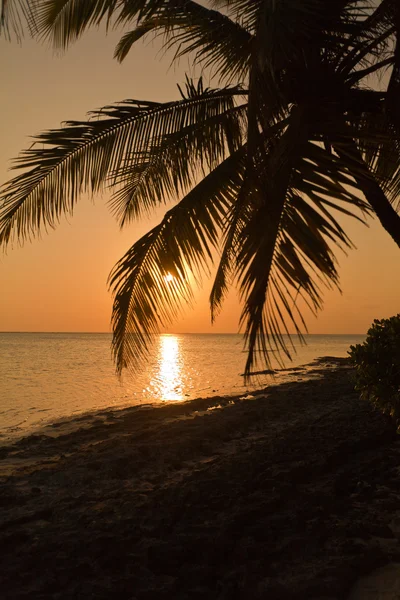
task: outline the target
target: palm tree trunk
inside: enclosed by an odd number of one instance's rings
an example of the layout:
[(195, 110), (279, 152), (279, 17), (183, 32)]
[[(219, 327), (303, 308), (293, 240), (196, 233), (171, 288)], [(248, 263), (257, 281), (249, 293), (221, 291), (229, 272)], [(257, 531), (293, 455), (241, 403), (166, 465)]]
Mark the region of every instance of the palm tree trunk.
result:
[[(375, 213), (384, 229), (388, 232), (396, 244), (400, 247), (400, 215), (396, 212), (379, 184), (374, 178), (363, 159), (362, 156), (355, 143), (346, 144), (346, 151), (344, 151), (344, 147), (339, 145), (334, 146), (335, 150), (341, 158), (346, 160), (350, 173)], [(351, 154), (351, 159), (348, 155)]]

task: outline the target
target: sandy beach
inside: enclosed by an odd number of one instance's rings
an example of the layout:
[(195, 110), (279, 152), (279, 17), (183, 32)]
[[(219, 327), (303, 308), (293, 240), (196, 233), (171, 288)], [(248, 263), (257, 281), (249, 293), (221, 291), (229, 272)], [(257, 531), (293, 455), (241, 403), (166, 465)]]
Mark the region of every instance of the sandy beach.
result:
[(393, 423), (361, 401), (353, 390), (352, 370), (345, 359), (316, 360), (310, 380), (272, 386), (246, 399), (224, 397), (98, 413), (56, 423), (9, 446), (0, 446), (0, 533), (1, 547), (0, 586), (2, 599), (92, 599), (160, 600), (168, 599), (255, 600), (343, 599), (355, 596), (355, 586), (362, 576), (400, 560), (400, 447)]

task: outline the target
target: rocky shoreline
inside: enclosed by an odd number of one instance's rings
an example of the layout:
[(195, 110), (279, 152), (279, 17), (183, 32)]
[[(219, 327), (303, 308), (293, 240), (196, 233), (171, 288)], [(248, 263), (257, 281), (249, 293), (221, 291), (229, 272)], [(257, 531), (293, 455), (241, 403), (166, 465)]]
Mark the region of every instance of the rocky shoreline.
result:
[(0, 587), (3, 600), (43, 599), (200, 600), (299, 600), (348, 598), (357, 579), (375, 569), (400, 560), (400, 447), (393, 423), (361, 401), (353, 390), (352, 370), (344, 359), (326, 359), (315, 363), (312, 380), (269, 387), (246, 400), (235, 398), (212, 398), (137, 410), (105, 411), (64, 424), (55, 424), (50, 432), (29, 436), (9, 446), (0, 447)]

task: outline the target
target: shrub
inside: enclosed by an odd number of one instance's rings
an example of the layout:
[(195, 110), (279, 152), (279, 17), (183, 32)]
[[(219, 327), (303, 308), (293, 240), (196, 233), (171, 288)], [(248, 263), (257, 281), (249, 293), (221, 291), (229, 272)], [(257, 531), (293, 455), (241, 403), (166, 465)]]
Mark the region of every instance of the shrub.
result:
[(399, 425), (400, 419), (400, 314), (387, 319), (374, 320), (372, 327), (368, 331), (366, 341), (362, 344), (358, 344), (350, 347), (349, 355), (356, 369), (356, 389), (361, 393), (361, 397), (369, 400), (383, 412), (392, 416)]

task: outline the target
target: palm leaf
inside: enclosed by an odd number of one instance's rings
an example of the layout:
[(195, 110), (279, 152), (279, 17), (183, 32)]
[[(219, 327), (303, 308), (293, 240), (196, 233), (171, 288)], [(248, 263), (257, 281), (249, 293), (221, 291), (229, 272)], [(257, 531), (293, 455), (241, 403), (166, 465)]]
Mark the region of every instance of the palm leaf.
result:
[[(396, 182), (396, 176), (400, 167), (400, 136), (394, 125), (388, 117), (386, 98), (385, 94), (374, 110), (369, 110), (352, 117), (348, 127), (348, 133), (347, 137), (355, 141), (364, 161), (368, 167), (369, 171), (374, 175), (384, 189), (390, 193)], [(391, 199), (395, 200), (395, 196)]]
[[(69, 122), (61, 129), (45, 132), (36, 138), (36, 144), (24, 152), (17, 161), (17, 167), (26, 171), (12, 180), (3, 188), (0, 207), (0, 244), (6, 245), (14, 236), (22, 241), (38, 232), (42, 226), (54, 227), (63, 213), (71, 213), (79, 194), (85, 191), (98, 192), (109, 182), (110, 175), (118, 173), (122, 166), (126, 169), (153, 146), (155, 137), (160, 138), (194, 122), (208, 114), (214, 116), (219, 112), (224, 113), (232, 101), (232, 97), (239, 95), (238, 90), (226, 89), (206, 93), (199, 97), (189, 98), (170, 103), (156, 103), (129, 101), (109, 107), (94, 113), (95, 118), (86, 122)], [(163, 198), (157, 198), (158, 204)], [(115, 183), (115, 176), (111, 183)]]
[(227, 151), (234, 152), (242, 143), (242, 127), (246, 106), (231, 106), (224, 112), (206, 115), (195, 122), (157, 139), (149, 151), (136, 155), (134, 166), (123, 167), (116, 176), (119, 189), (113, 196), (111, 203), (112, 208), (122, 226), (149, 210), (163, 198), (164, 202), (169, 198), (178, 196), (190, 189), (201, 171), (203, 175), (216, 167), (226, 157)]
[(394, 30), (390, 17), (392, 0), (383, 0), (378, 6), (368, 5), (361, 6), (361, 10), (362, 18), (357, 22), (357, 26), (354, 34), (344, 45), (343, 51), (338, 67), (340, 71), (349, 73), (357, 67), (370, 65), (372, 61), (377, 59), (390, 48), (392, 35)]
[(257, 27), (257, 23), (260, 12), (267, 3), (265, 0), (211, 0), (211, 6), (227, 11), (231, 18), (242, 24), (247, 30), (253, 34), (255, 34)]
[[(153, 334), (158, 332), (160, 326), (170, 322), (186, 304), (190, 304), (192, 299), (192, 287), (190, 275), (194, 273), (198, 281), (212, 259), (212, 249), (217, 246), (219, 232), (223, 225), (226, 213), (235, 201), (242, 176), (240, 167), (244, 154), (243, 149), (239, 149), (208, 175), (172, 209), (168, 211), (160, 224), (134, 244), (116, 266), (110, 276), (110, 285), (115, 296), (112, 319), (114, 335), (113, 340), (113, 351), (119, 373), (125, 366), (137, 367), (146, 354)], [(165, 279), (168, 274), (174, 275), (171, 281)]]
[(227, 216), (225, 225), (223, 245), (221, 254), (210, 297), (211, 321), (214, 322), (222, 308), (223, 301), (233, 281), (233, 274), (235, 266), (235, 255), (240, 245), (241, 233), (246, 222), (247, 204), (247, 195), (248, 175), (246, 171), (246, 160), (243, 166), (242, 180), (237, 191), (237, 198)]
[(117, 14), (123, 4), (123, 0), (39, 0), (35, 8), (35, 12), (38, 34), (40, 37), (51, 39), (53, 44), (57, 47), (66, 48), (68, 44), (74, 41), (89, 27), (100, 24), (104, 19), (108, 24), (113, 16)]
[[(227, 218), (223, 237), (222, 250), (210, 297), (211, 319), (213, 323), (222, 308), (223, 301), (229, 288), (229, 284), (232, 283), (238, 249), (240, 248), (243, 229), (246, 225), (249, 213), (249, 208), (248, 204), (254, 182), (258, 178), (257, 173), (258, 164), (256, 159), (257, 153), (261, 153), (261, 161), (267, 152), (271, 150), (271, 145), (285, 130), (289, 120), (285, 118), (277, 122), (261, 135), (256, 127), (256, 140), (252, 151), (254, 155), (252, 160), (247, 144), (246, 170), (243, 179), (242, 185), (238, 193), (238, 197)], [(260, 149), (260, 141), (263, 141)]]
[(393, 68), (387, 90), (386, 104), (389, 121), (396, 131), (398, 138), (400, 138), (400, 105), (399, 101), (400, 91), (400, 10), (398, 4), (392, 1), (390, 5), (392, 8), (392, 19), (396, 32), (396, 39), (394, 43), (394, 50), (393, 55), (394, 59)]
[(141, 20), (135, 30), (126, 33), (120, 41), (116, 49), (115, 56), (120, 61), (124, 60), (135, 42), (150, 32), (161, 35), (164, 39), (164, 50), (176, 48), (175, 58), (179, 58), (188, 53), (194, 53), (194, 63), (201, 63), (204, 68), (212, 67), (217, 73), (220, 79), (242, 81), (248, 65), (253, 37), (242, 27), (221, 13), (209, 9), (195, 2), (186, 0), (171, 0), (167, 2), (160, 2), (158, 10), (153, 10), (149, 18)]
[(237, 255), (237, 265), (236, 276), (239, 282), (244, 306), (241, 317), (241, 323), (245, 328), (248, 356), (245, 373), (249, 375), (257, 361), (262, 359), (267, 366), (271, 367), (271, 352), (279, 361), (282, 353), (290, 358), (293, 346), (290, 337), (284, 338), (283, 332), (289, 333), (292, 328), (300, 336), (305, 323), (298, 305), (300, 299), (314, 312), (322, 306), (322, 294), (319, 282), (325, 285), (338, 285), (338, 278), (333, 255), (328, 242), (334, 243), (343, 249), (350, 246), (350, 241), (332, 213), (335, 209), (353, 215), (355, 206), (365, 212), (369, 206), (348, 189), (348, 184), (354, 182), (347, 172), (345, 162), (334, 156), (320, 145), (309, 141), (303, 113), (292, 113), (290, 124), (269, 153), (263, 168), (258, 168), (259, 181), (252, 191), (247, 222), (241, 233), (241, 246)]
[(36, 25), (34, 17), (34, 13), (32, 3), (27, 0), (0, 0), (0, 36), (4, 35), (7, 39), (11, 39), (13, 35), (19, 42), (23, 37), (24, 33), (24, 29), (27, 25), (29, 33), (33, 34), (36, 29)]

